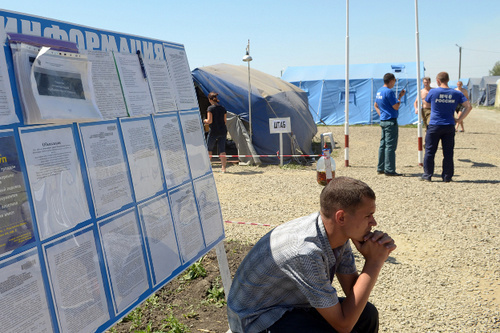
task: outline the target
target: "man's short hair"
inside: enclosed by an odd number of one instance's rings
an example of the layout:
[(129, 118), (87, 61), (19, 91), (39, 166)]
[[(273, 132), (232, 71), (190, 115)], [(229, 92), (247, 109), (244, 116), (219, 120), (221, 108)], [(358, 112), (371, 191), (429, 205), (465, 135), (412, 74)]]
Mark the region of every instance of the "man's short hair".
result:
[(429, 77), (424, 77), (423, 80), (427, 80), (430, 84), (431, 81), (431, 78)]
[(449, 76), (447, 72), (440, 72), (439, 74), (438, 72), (436, 79), (443, 83), (448, 83), (449, 81)]
[(395, 78), (394, 74), (390, 73), (386, 73), (383, 78), (384, 82), (384, 84), (388, 84), (393, 80), (395, 80)]
[(321, 212), (325, 217), (330, 218), (339, 210), (342, 209), (351, 213), (355, 211), (361, 203), (365, 197), (371, 199), (375, 200), (376, 198), (374, 191), (365, 183), (359, 180), (347, 177), (336, 177), (329, 182), (322, 191), (320, 197), (320, 208)]

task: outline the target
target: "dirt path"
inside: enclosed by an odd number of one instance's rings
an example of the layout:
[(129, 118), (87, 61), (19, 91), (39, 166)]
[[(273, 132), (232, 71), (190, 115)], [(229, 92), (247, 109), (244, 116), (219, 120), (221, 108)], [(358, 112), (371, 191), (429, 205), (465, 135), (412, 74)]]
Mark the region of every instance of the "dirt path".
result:
[[(377, 195), (377, 220), (381, 229), (391, 234), (399, 246), (384, 268), (371, 298), (381, 312), (382, 331), (407, 332), (485, 332), (500, 331), (500, 215), (498, 211), (500, 200), (500, 127), (500, 111), (475, 108), (465, 122), (465, 132), (456, 134), (455, 157), (455, 176), (452, 183), (443, 183), (440, 178), (442, 154), (439, 150), (436, 156), (436, 173), (432, 183), (418, 181), (423, 169), (418, 164), (416, 129), (401, 127), (397, 155), (397, 171), (403, 173), (404, 177), (384, 177), (376, 174), (377, 153), (380, 134), (379, 126), (353, 126), (350, 130), (350, 167), (346, 168), (343, 162), (344, 153), (342, 147), (335, 151), (337, 166), (337, 176), (349, 176), (363, 180), (373, 188)], [(317, 210), (321, 186), (316, 184), (314, 167), (283, 169), (275, 166), (259, 167), (236, 167), (229, 168), (229, 174), (214, 173), (224, 216), (226, 220), (265, 223), (276, 225)], [(226, 235), (228, 239), (253, 243), (270, 229), (265, 227), (226, 224)], [(319, 131), (331, 131), (336, 141), (343, 145), (344, 128), (320, 126)], [(362, 267), (362, 260), (358, 260), (358, 267)]]

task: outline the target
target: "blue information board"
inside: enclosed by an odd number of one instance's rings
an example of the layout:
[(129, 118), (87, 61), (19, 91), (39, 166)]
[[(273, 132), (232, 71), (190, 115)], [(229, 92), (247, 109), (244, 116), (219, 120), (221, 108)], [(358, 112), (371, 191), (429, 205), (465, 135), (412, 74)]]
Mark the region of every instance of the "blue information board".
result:
[[(184, 48), (181, 44), (107, 31), (29, 15), (0, 10), (0, 36), (3, 47), (0, 51), (0, 285), (2, 295), (0, 318), (3, 332), (103, 332), (223, 240), (224, 234), (222, 215), (204, 139), (197, 101)], [(77, 48), (75, 52), (56, 50), (57, 42), (69, 42)]]

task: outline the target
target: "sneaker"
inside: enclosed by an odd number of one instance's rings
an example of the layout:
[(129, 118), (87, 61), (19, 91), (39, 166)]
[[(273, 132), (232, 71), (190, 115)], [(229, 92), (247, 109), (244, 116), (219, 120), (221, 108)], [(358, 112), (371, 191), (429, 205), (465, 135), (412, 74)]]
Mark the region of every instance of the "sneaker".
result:
[(443, 179), (443, 182), (447, 183), (452, 182), (452, 179)]
[(379, 175), (384, 174), (384, 171), (378, 171), (377, 169), (377, 174)]
[(421, 176), (420, 181), (432, 182), (431, 181), (431, 179), (426, 178), (422, 177)]
[(386, 171), (385, 175), (388, 176), (403, 176), (403, 174), (398, 173), (394, 172), (392, 173), (387, 173)]

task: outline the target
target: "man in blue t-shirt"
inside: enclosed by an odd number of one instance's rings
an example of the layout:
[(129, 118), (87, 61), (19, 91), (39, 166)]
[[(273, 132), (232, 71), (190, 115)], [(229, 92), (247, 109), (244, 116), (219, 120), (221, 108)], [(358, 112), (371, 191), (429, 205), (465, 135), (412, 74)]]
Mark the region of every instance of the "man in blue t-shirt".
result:
[[(425, 99), (426, 102), (431, 104), (431, 114), (425, 140), (424, 173), (420, 179), (430, 182), (433, 175), (435, 154), (438, 148), (439, 141), (441, 141), (443, 156), (442, 172), (441, 176), (444, 182), (451, 182), (454, 174), (453, 149), (454, 151), (455, 124), (460, 122), (468, 115), (472, 108), (469, 102), (462, 92), (452, 89), (448, 87), (449, 75), (445, 72), (440, 72), (436, 77), (438, 88), (430, 90)], [(456, 107), (460, 102), (465, 109), (456, 121), (454, 117)]]
[(395, 76), (391, 73), (384, 74), (384, 86), (377, 91), (376, 99), (374, 106), (380, 117), (380, 125), (382, 130), (379, 151), (379, 155), (377, 169), (377, 174), (385, 174), (387, 176), (402, 176), (396, 170), (395, 153), (398, 141), (398, 124), (397, 120), (399, 113), (399, 109), (401, 105), (401, 98), (405, 95), (405, 90), (402, 90), (399, 94), (399, 99), (396, 99), (396, 95), (392, 89), (396, 82)]

